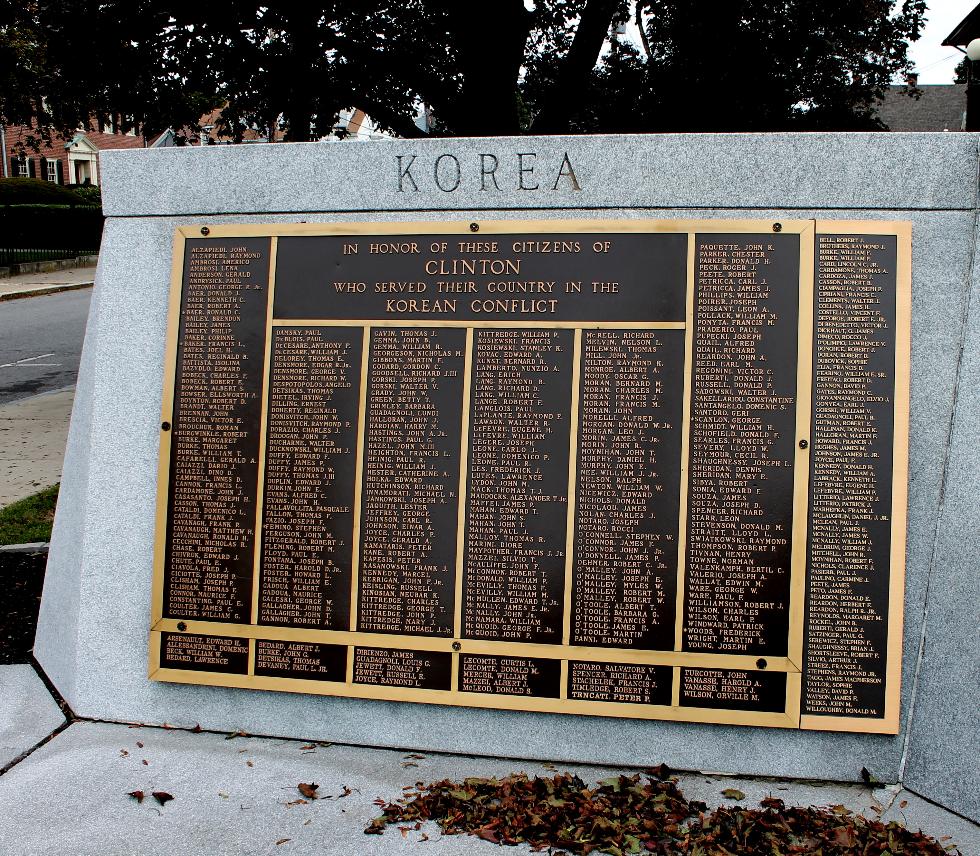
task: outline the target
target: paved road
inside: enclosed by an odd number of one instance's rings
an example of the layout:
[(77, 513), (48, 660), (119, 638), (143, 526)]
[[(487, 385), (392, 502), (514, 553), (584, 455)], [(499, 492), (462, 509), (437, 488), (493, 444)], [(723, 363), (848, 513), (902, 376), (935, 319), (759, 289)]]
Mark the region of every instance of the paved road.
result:
[(48, 295), (0, 302), (0, 405), (41, 393), (75, 385), (91, 294), (91, 288)]

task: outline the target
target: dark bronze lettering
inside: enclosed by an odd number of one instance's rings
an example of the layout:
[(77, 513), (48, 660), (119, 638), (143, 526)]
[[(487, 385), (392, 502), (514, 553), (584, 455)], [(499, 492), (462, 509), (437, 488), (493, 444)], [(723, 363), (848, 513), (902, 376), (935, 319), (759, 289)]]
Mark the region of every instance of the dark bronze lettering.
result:
[(884, 716), (889, 606), (895, 383), (896, 278), (897, 242), (892, 235), (821, 235), (817, 237), (814, 301), (815, 328), (805, 638), (803, 712), (817, 716), (880, 717)]
[[(415, 234), (292, 234), (271, 238), (188, 238), (183, 263), (172, 413), (164, 413), (166, 502), (152, 647), (163, 679), (542, 710), (746, 722), (755, 713), (767, 725), (791, 725), (797, 711), (874, 730), (894, 695), (889, 678), (893, 540), (896, 398), (904, 401), (897, 358), (899, 240), (892, 234), (818, 234), (814, 246), (812, 386), (800, 393), (801, 310), (800, 225), (777, 232), (495, 232), (463, 228)], [(398, 155), (398, 191), (475, 187), (476, 161), (445, 153), (428, 160)], [(509, 160), (479, 153), (480, 190), (536, 190), (555, 173), (534, 152), (521, 152)], [(566, 151), (551, 190), (581, 187)], [(803, 674), (790, 662), (802, 631)], [(810, 425), (797, 411), (811, 398)]]

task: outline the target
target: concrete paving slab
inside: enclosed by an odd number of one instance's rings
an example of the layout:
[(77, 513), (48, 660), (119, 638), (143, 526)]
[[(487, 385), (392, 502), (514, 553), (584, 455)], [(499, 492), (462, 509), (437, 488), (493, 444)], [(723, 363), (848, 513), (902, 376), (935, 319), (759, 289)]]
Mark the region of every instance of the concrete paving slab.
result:
[[(21, 856), (45, 856), (53, 852), (84, 856), (220, 856), (224, 854), (267, 856), (292, 853), (359, 854), (419, 853), (423, 856), (530, 854), (527, 846), (501, 851), (495, 845), (467, 836), (441, 837), (434, 823), (403, 838), (394, 827), (382, 836), (364, 836), (363, 827), (380, 812), (373, 800), (399, 797), (404, 786), (451, 777), (506, 775), (517, 771), (546, 775), (554, 771), (542, 763), (443, 755), (408, 758), (408, 752), (336, 745), (314, 745), (293, 740), (241, 737), (80, 721), (74, 724), (0, 778), (3, 835), (0, 839), (0, 853)], [(727, 802), (720, 791), (732, 786), (744, 791), (748, 805), (771, 793), (790, 803), (840, 805), (867, 812), (875, 805), (884, 811), (893, 799), (893, 790), (872, 791), (856, 785), (805, 783), (692, 774), (682, 776), (680, 786), (688, 797), (702, 799), (712, 807)], [(149, 796), (139, 805), (126, 794), (134, 790), (165, 791), (175, 798), (161, 807)], [(611, 775), (609, 768), (561, 766), (590, 782)], [(300, 803), (299, 782), (317, 782), (322, 799)], [(930, 817), (922, 826), (946, 835), (942, 816)], [(905, 810), (911, 823), (919, 822), (911, 801)], [(16, 850), (4, 850), (5, 842), (16, 841)], [(423, 831), (431, 840), (420, 844)]]
[[(33, 668), (25, 664), (0, 666), (0, 770), (30, 750), (64, 724), (65, 719), (60, 709)], [(0, 850), (4, 846), (0, 839)]]
[(949, 840), (942, 840), (943, 845), (956, 844), (962, 853), (974, 856), (980, 853), (980, 826), (935, 804), (907, 790), (903, 789), (897, 794), (890, 807), (883, 816), (884, 821), (896, 820), (912, 830), (920, 830), (940, 840), (949, 835)]
[(91, 287), (95, 278), (95, 266), (88, 266), (40, 273), (18, 275), (0, 280), (0, 300), (29, 296), (74, 288)]
[(67, 389), (46, 393), (0, 406), (0, 507), (31, 495), (48, 486), (60, 482), (71, 412), (74, 400), (74, 386)]

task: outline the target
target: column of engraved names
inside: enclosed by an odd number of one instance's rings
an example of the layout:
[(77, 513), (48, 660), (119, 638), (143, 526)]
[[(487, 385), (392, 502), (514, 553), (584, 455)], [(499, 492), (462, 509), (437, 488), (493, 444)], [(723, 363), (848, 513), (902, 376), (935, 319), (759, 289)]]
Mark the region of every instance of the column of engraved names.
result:
[(884, 715), (891, 533), (892, 452), (894, 413), (896, 297), (895, 292), (896, 239), (892, 236), (819, 235), (817, 241), (815, 302), (814, 383), (805, 655), (804, 713), (819, 715), (877, 717)]
[(169, 484), (167, 540), (164, 569), (164, 616), (248, 623), (250, 615), (259, 432), (259, 416), (267, 300), (269, 239), (191, 240), (186, 243), (177, 352)]
[(353, 519), (353, 500), (361, 357), (363, 330), (359, 328), (318, 328), (280, 327), (273, 330), (270, 358), (261, 564), (258, 623), (340, 630), (349, 629)]
[(688, 514), (683, 650), (725, 653), (783, 655), (787, 654), (792, 513), (798, 323), (799, 239), (794, 236), (698, 235), (696, 243), (695, 316), (690, 435)]
[(582, 341), (573, 577), (571, 644), (673, 649), (674, 640), (681, 442), (683, 402), (684, 330), (584, 330)]
[(467, 512), (463, 591), (463, 635), (472, 638), (560, 644), (566, 541), (570, 405), (574, 335), (572, 330), (477, 330), (474, 339), (470, 425)]
[(450, 637), (453, 631), (463, 381), (466, 331), (462, 329), (372, 328), (368, 373), (359, 578), (358, 628), (364, 631)]

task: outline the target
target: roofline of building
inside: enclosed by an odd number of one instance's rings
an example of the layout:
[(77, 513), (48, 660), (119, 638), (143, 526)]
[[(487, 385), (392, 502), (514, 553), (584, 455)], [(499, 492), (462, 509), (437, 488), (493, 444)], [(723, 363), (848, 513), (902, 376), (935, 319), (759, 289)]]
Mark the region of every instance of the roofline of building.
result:
[(944, 46), (959, 47), (966, 45), (975, 38), (980, 37), (980, 4), (977, 5), (954, 29), (941, 44)]

